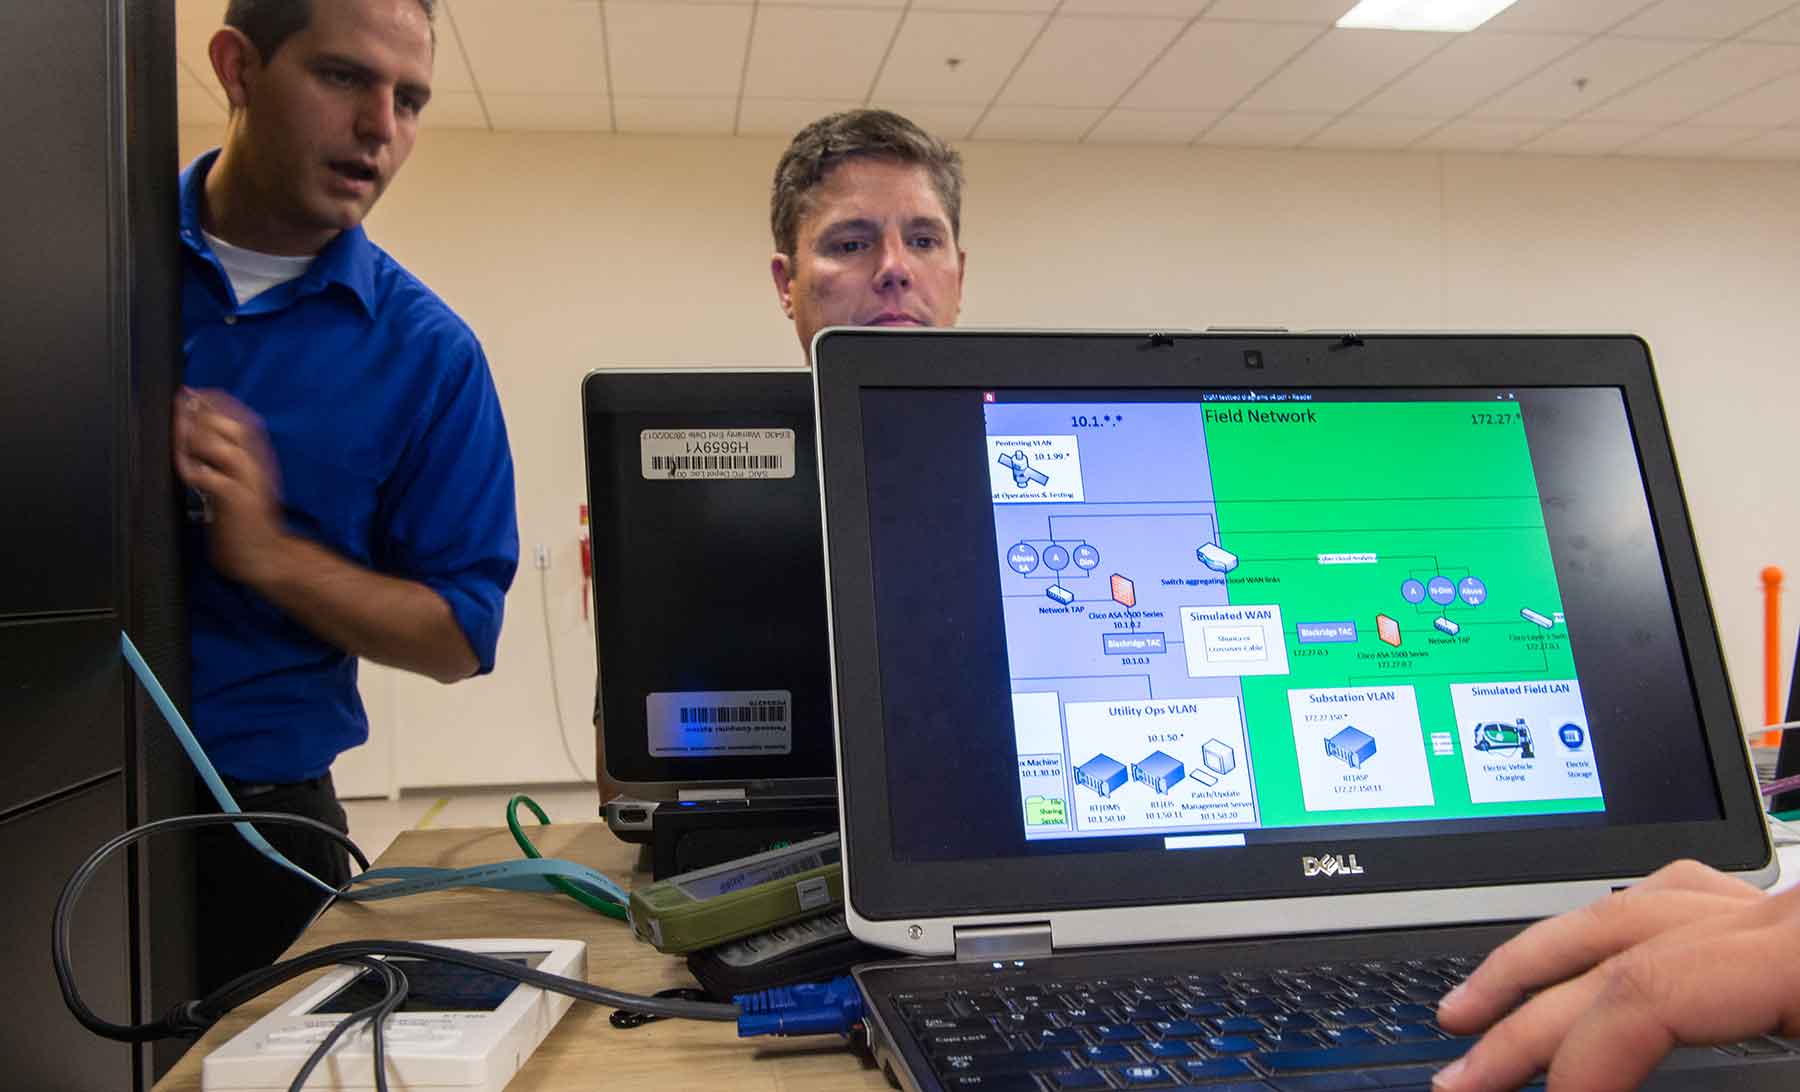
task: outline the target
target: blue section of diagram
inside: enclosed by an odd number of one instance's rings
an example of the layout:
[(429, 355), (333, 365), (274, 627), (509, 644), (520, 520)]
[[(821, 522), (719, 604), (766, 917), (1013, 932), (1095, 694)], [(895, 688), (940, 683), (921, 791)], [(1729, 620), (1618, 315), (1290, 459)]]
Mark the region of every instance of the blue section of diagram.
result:
[[(1180, 607), (1225, 605), (1227, 576), (1200, 558), (1204, 546), (1216, 566), (1237, 561), (1216, 523), (1199, 404), (1132, 404), (1092, 407), (1036, 403), (1003, 403), (984, 406), (990, 436), (1074, 436), (1085, 502), (995, 505), (995, 527), (1009, 657), (1017, 691), (1056, 689), (1062, 702), (1171, 696), (1238, 696), (1236, 679), (1190, 679), (1181, 647)], [(1111, 573), (1129, 578), (1136, 595), (1130, 609), (1112, 599)], [(1143, 664), (1123, 664), (1124, 659), (1147, 659)]]

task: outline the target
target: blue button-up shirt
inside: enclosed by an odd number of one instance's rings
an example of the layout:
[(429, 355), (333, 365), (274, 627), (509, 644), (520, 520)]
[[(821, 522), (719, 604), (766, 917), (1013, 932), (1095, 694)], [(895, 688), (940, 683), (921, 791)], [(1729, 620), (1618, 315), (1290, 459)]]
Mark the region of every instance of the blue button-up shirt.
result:
[[(485, 673), (493, 667), (506, 592), (517, 569), (518, 547), (512, 462), (497, 394), (478, 339), (447, 305), (370, 240), (360, 227), (343, 232), (320, 252), (304, 274), (239, 306), (226, 274), (202, 233), (204, 182), (217, 151), (194, 162), (181, 177), (182, 311), (186, 386), (223, 389), (261, 415), (276, 457), (287, 528), (364, 568), (425, 584), (445, 599)], [(357, 689), (357, 660), (315, 636), (254, 591), (221, 575), (208, 561), (205, 525), (193, 524), (186, 545), (194, 730), (218, 768), (228, 775), (256, 782), (290, 782), (322, 775), (339, 752), (366, 741), (369, 726)]]

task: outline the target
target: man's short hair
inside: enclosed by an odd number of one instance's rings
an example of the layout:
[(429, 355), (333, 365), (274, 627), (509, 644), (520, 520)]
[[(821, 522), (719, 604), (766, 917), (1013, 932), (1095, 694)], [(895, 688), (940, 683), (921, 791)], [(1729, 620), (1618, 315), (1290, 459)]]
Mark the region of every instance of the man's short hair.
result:
[[(281, 45), (293, 35), (305, 29), (310, 23), (312, 12), (312, 0), (229, 0), (224, 20), (224, 24), (242, 32), (256, 48), (264, 64), (268, 63)], [(433, 42), (435, 47), (435, 9), (437, 0), (415, 0), (433, 24)]]
[(800, 221), (810, 211), (813, 192), (836, 166), (847, 159), (865, 157), (882, 159), (923, 167), (948, 215), (953, 235), (960, 236), (960, 206), (963, 181), (961, 156), (941, 140), (929, 134), (908, 119), (887, 110), (858, 109), (829, 115), (807, 126), (795, 136), (776, 167), (771, 198), (771, 228), (778, 251), (791, 257), (795, 254)]

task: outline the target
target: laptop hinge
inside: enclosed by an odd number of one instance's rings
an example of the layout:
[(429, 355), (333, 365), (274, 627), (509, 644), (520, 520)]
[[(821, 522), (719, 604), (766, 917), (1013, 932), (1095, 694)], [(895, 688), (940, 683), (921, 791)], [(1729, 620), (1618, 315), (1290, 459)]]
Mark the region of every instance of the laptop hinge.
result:
[(954, 932), (955, 958), (959, 961), (983, 961), (1047, 956), (1053, 952), (1051, 928), (1048, 922), (1028, 922), (986, 927), (957, 927)]
[(746, 789), (739, 788), (699, 789), (682, 789), (678, 791), (678, 800), (686, 802), (719, 801), (745, 801), (747, 797)]

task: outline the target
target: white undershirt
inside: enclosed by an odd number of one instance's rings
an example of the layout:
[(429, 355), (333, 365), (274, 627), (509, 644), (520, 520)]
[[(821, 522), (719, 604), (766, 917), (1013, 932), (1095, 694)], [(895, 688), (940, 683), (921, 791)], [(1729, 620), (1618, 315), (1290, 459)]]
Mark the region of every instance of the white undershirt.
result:
[(208, 243), (228, 276), (239, 306), (246, 304), (257, 295), (301, 276), (312, 262), (314, 255), (295, 257), (271, 255), (234, 246), (211, 234), (203, 232)]

